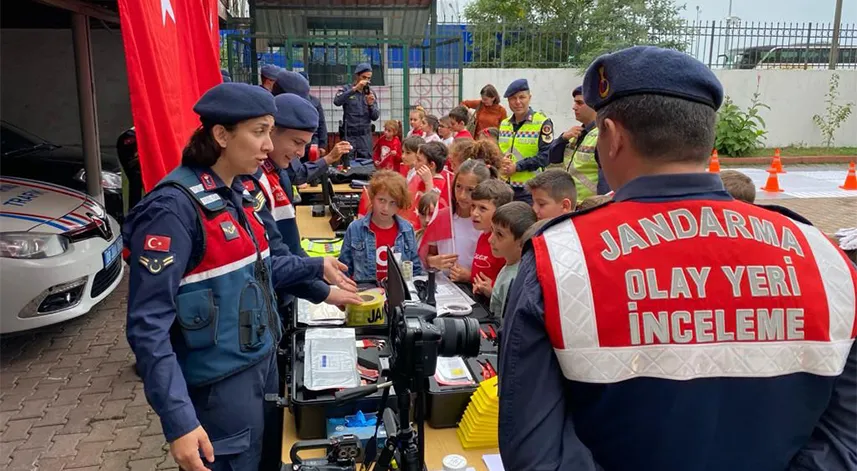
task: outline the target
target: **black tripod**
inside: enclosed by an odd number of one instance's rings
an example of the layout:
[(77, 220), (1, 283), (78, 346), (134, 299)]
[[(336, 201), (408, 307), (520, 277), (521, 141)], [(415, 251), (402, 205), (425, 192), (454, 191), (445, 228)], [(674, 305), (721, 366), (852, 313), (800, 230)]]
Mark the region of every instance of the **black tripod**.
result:
[[(396, 458), (399, 471), (425, 471), (424, 414), (424, 391), (420, 384), (424, 378), (416, 380), (407, 377), (401, 378), (393, 372), (392, 381), (340, 391), (336, 395), (336, 402), (344, 402), (375, 393), (380, 389), (384, 389), (381, 403), (386, 404), (389, 394), (389, 387), (394, 387), (397, 395), (398, 417), (391, 408), (385, 407), (381, 415), (387, 434), (385, 445), (372, 469), (374, 471), (390, 471), (392, 459)], [(378, 426), (375, 435), (367, 444), (364, 457), (364, 471), (374, 461), (376, 451)], [(410, 420), (410, 401), (412, 392), (415, 392), (415, 421), (418, 429), (414, 430)]]

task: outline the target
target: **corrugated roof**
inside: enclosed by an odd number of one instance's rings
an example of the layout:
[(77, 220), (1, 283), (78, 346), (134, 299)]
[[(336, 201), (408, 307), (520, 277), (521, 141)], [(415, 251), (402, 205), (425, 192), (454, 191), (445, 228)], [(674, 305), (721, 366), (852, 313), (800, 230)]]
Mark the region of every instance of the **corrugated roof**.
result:
[(399, 10), (393, 10), (333, 8), (316, 7), (312, 8), (292, 10), (257, 8), (256, 13), (257, 18), (256, 25), (258, 34), (297, 38), (304, 38), (308, 36), (307, 23), (317, 18), (328, 20), (339, 18), (343, 19), (346, 25), (349, 19), (360, 20), (378, 19), (383, 25), (383, 34), (388, 37), (398, 37), (418, 35), (424, 31), (429, 21), (429, 9), (414, 8)]
[(256, 0), (256, 8), (266, 8), (270, 7), (279, 8), (306, 8), (313, 9), (320, 8), (324, 9), (335, 8), (402, 8), (406, 7), (429, 8), (432, 0)]

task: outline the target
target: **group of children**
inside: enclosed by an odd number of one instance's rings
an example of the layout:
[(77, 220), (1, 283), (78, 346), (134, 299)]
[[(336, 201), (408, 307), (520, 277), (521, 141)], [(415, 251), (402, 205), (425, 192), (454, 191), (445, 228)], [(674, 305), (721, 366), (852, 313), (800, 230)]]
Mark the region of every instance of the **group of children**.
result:
[[(421, 136), (406, 137), (402, 150), (402, 174), (386, 169), (376, 171), (367, 190), (372, 205), (366, 215), (350, 225), (346, 233), (340, 260), (348, 266), (349, 273), (356, 281), (381, 282), (386, 276), (386, 247), (392, 247), (397, 256), (412, 262), (414, 275), (421, 275), (426, 267), (445, 271), (452, 281), (472, 284), (473, 293), (490, 299), (489, 310), (497, 317), (503, 316), (510, 285), (516, 276), (523, 245), (545, 222), (563, 214), (590, 209), (611, 201), (612, 195), (593, 196), (578, 202), (574, 179), (562, 169), (550, 169), (538, 174), (526, 184), (533, 198), (533, 206), (514, 201), (512, 188), (497, 176), (502, 154), (493, 140), (456, 139), (450, 149), (440, 142), (426, 142)], [(725, 188), (734, 198), (750, 203), (756, 198), (752, 180), (739, 172), (727, 170), (721, 173)]]
[[(498, 177), (503, 157), (495, 134), (486, 128), (475, 140), (465, 129), (469, 114), (464, 107), (457, 107), (440, 120), (418, 107), (412, 110), (410, 117), (411, 131), (403, 141), (399, 141), (398, 122), (386, 121), (384, 135), (376, 145), (375, 162), (378, 169), (372, 178), (364, 196), (367, 201), (362, 217), (349, 226), (344, 239), (340, 260), (347, 265), (349, 275), (358, 282), (382, 282), (387, 274), (386, 247), (392, 247), (396, 257), (413, 262), (413, 275), (421, 275), (426, 267), (445, 271), (451, 280), (472, 285), (473, 293), (490, 299), (489, 308), (495, 316), (503, 316), (509, 288), (516, 275), (523, 245), (546, 221), (567, 213), (586, 210), (610, 202), (612, 195), (593, 196), (578, 202), (575, 182), (569, 173), (561, 169), (550, 169), (538, 174), (526, 184), (533, 200), (532, 206), (513, 200), (513, 189)], [(752, 203), (755, 198), (755, 186), (746, 175), (733, 171), (720, 173), (727, 191), (737, 199)]]
[[(502, 316), (509, 288), (516, 275), (522, 249), (528, 235), (536, 231), (537, 221), (550, 219), (578, 208), (574, 181), (567, 172), (557, 169), (542, 172), (527, 184), (534, 198), (533, 206), (514, 201), (512, 188), (498, 177), (503, 155), (491, 133), (481, 133), (478, 139), (463, 137), (453, 139), (450, 147), (437, 140), (427, 140), (433, 133), (411, 134), (400, 144), (396, 141), (396, 122), (387, 122), (381, 144), (382, 158), (375, 160), (378, 167), (367, 189), (368, 208), (363, 216), (349, 226), (344, 237), (340, 261), (347, 265), (349, 275), (358, 282), (382, 282), (387, 274), (387, 247), (391, 247), (400, 261), (412, 261), (414, 275), (421, 275), (427, 267), (445, 271), (452, 281), (472, 284), (474, 294), (490, 299), (489, 308), (495, 316)], [(462, 128), (467, 119), (450, 112), (451, 130)], [(422, 119), (423, 115), (416, 109), (411, 121)]]
[[(410, 111), (409, 118), (410, 130), (404, 140), (400, 139), (400, 130), (399, 121), (389, 120), (384, 123), (383, 133), (374, 146), (373, 155), (373, 160), (377, 169), (387, 169), (397, 171), (406, 176), (409, 170), (414, 168), (412, 163), (408, 164), (406, 152), (414, 156), (422, 143), (438, 142), (443, 143), (449, 150), (457, 140), (473, 141), (474, 137), (466, 128), (470, 115), (468, 109), (463, 106), (458, 106), (452, 109), (449, 114), (440, 118), (427, 113), (421, 106), (417, 105)], [(478, 139), (485, 139), (497, 142), (499, 134), (498, 128), (488, 128), (479, 133)], [(420, 137), (422, 141), (410, 140), (410, 147), (407, 140), (413, 137)]]

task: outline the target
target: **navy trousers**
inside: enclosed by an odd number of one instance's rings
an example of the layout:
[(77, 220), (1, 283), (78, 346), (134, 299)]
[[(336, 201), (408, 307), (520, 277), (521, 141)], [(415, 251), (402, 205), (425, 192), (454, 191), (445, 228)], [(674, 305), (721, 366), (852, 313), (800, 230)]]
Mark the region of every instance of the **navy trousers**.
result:
[(190, 396), (195, 408), (198, 419), (208, 435), (214, 449), (215, 459), (214, 463), (207, 463), (208, 468), (215, 471), (255, 471), (261, 468), (263, 453), (263, 437), (265, 430), (265, 423), (272, 415), (272, 407), (264, 403), (265, 394), (278, 393), (278, 375), (275, 350), (271, 350), (269, 357), (254, 366), (211, 385), (191, 389)]

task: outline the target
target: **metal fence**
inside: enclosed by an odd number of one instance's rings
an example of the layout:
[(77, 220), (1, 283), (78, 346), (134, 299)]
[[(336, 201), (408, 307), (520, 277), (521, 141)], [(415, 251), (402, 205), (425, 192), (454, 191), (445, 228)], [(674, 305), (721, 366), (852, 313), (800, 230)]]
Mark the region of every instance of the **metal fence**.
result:
[[(732, 21), (686, 22), (674, 31), (648, 31), (647, 37), (635, 40), (626, 38), (598, 38), (597, 42), (578, 36), (577, 32), (546, 27), (535, 24), (495, 24), (489, 25), (443, 24), (439, 29), (440, 35), (461, 35), (464, 45), (463, 67), (476, 68), (530, 68), (585, 67), (596, 54), (620, 47), (645, 44), (656, 44), (683, 50), (713, 68), (734, 68), (739, 69), (772, 68), (819, 69), (828, 67), (834, 25), (827, 23), (752, 23)], [(857, 69), (857, 24), (841, 24), (837, 69)]]

